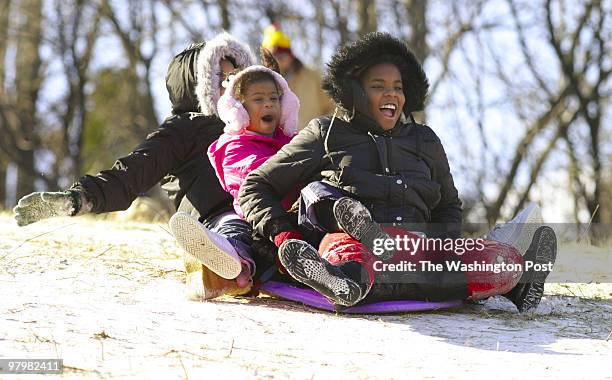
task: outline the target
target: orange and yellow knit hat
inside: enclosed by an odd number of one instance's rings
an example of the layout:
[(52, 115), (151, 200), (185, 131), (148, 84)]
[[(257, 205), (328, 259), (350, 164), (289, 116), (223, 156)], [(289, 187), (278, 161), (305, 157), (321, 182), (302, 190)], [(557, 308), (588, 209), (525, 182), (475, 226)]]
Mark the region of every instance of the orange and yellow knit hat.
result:
[(288, 36), (279, 30), (277, 26), (273, 24), (267, 27), (264, 31), (264, 37), (261, 46), (266, 49), (274, 53), (285, 52), (291, 52), (291, 42)]

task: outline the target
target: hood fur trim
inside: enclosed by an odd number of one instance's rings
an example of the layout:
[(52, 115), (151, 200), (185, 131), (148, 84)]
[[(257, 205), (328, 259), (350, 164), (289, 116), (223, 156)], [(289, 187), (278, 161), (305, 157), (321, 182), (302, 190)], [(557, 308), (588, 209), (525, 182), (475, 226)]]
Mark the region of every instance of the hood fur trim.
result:
[(273, 76), (282, 93), (281, 98), (281, 115), (279, 128), (286, 137), (294, 137), (297, 133), (297, 128), (298, 114), (300, 105), (297, 96), (292, 92), (284, 78), (279, 74), (264, 66), (257, 65), (251, 66), (230, 77), (225, 93), (219, 100), (217, 107), (221, 119), (226, 125), (223, 132), (232, 135), (237, 135), (244, 134), (250, 122), (249, 116), (246, 110), (240, 101), (235, 98), (236, 83), (245, 73), (257, 71), (266, 72)]
[(334, 54), (327, 65), (328, 69), (323, 78), (322, 87), (327, 92), (337, 105), (341, 106), (344, 110), (351, 111), (353, 107), (353, 97), (349, 79), (356, 79), (357, 72), (385, 60), (385, 57), (390, 57), (399, 63), (398, 67), (401, 73), (406, 101), (403, 110), (405, 114), (423, 109), (429, 86), (428, 80), (421, 65), (415, 56), (405, 43), (387, 33), (376, 32), (367, 34), (358, 40), (344, 45)]
[(201, 112), (207, 116), (218, 115), (216, 106), (220, 96), (220, 85), (221, 81), (220, 70), (220, 60), (228, 56), (234, 59), (239, 69), (253, 65), (256, 61), (255, 57), (249, 46), (237, 40), (227, 32), (223, 32), (207, 42), (199, 55), (197, 65), (197, 81), (196, 92)]

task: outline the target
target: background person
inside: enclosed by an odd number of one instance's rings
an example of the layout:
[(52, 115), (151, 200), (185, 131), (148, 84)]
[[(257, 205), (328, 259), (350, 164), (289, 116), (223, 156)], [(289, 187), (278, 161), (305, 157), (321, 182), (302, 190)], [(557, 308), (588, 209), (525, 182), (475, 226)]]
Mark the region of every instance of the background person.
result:
[(300, 110), (298, 118), (298, 129), (301, 130), (308, 124), (308, 122), (316, 117), (330, 115), (334, 108), (333, 103), (326, 93), (321, 89), (321, 74), (316, 70), (303, 64), (294, 54), (291, 48), (291, 42), (287, 35), (278, 29), (274, 24), (265, 29), (263, 41), (261, 46), (271, 52), (278, 63), (282, 75), (284, 76), (293, 92), (296, 94), (300, 102)]

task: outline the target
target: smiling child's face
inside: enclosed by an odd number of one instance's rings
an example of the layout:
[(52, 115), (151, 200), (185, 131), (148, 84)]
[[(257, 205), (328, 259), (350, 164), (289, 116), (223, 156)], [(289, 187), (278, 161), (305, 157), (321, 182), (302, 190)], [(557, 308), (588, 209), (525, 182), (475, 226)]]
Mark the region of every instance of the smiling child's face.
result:
[(370, 115), (379, 125), (382, 129), (387, 130), (393, 129), (400, 117), (405, 101), (405, 96), (403, 90), (402, 78), (399, 69), (395, 65), (388, 63), (381, 63), (368, 68), (361, 78), (361, 83), (366, 93), (368, 100), (368, 111)]
[(249, 84), (244, 94), (244, 100), (242, 103), (249, 115), (250, 123), (248, 130), (264, 135), (272, 136), (274, 133), (280, 121), (281, 112), (280, 101), (280, 97), (275, 83), (271, 80), (262, 80)]

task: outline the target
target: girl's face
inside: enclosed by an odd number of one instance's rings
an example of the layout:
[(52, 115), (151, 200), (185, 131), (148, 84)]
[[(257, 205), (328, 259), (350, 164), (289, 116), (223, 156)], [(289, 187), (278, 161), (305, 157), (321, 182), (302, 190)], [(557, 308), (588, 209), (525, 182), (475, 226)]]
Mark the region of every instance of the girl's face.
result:
[(281, 112), (280, 97), (275, 83), (270, 80), (263, 80), (249, 84), (243, 96), (244, 100), (242, 103), (249, 115), (250, 120), (250, 124), (246, 129), (264, 135), (272, 136), (274, 133), (280, 121)]
[(368, 110), (371, 117), (385, 130), (390, 130), (395, 126), (400, 117), (405, 101), (401, 75), (399, 70), (395, 65), (388, 63), (381, 63), (368, 68), (362, 77), (361, 83), (367, 95), (368, 101)]

